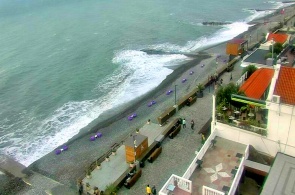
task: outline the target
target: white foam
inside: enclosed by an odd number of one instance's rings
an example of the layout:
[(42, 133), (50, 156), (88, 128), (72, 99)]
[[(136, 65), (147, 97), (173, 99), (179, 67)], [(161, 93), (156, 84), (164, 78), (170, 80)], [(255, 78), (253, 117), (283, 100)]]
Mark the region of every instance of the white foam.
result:
[[(50, 152), (58, 146), (64, 143), (78, 133), (80, 129), (86, 126), (92, 121), (105, 111), (140, 96), (153, 89), (169, 75), (173, 72), (168, 67), (190, 59), (182, 54), (158, 55), (149, 55), (142, 51), (130, 50), (123, 51), (118, 51), (113, 59), (113, 63), (118, 64), (120, 67), (104, 81), (98, 84), (93, 91), (99, 94), (107, 94), (103, 97), (100, 97), (96, 99), (86, 100), (79, 102), (68, 102), (54, 112), (51, 117), (45, 119), (40, 121), (35, 118), (30, 117), (30, 113), (20, 113), (19, 121), (14, 122), (14, 124), (9, 124), (9, 120), (4, 121), (5, 124), (0, 124), (0, 128), (6, 128), (11, 129), (14, 125), (23, 128), (19, 129), (14, 129), (14, 133), (10, 133), (3, 135), (0, 139), (0, 144), (5, 144), (5, 142), (14, 142), (10, 146), (1, 151), (13, 157), (23, 164), (28, 165)], [(222, 29), (210, 36), (206, 37), (201, 37), (195, 40), (188, 41), (186, 45), (182, 46), (167, 43), (149, 46), (153, 49), (171, 52), (188, 52), (202, 50), (204, 46), (208, 47), (231, 39), (236, 36), (248, 30), (249, 26), (246, 22), (254, 19), (265, 13), (253, 12), (253, 15), (246, 19), (245, 22), (235, 22), (228, 25), (224, 25)], [(15, 135), (19, 133), (22, 137), (20, 138)], [(21, 134), (26, 131), (25, 135)]]
[(212, 35), (207, 37), (205, 36), (201, 37), (196, 40), (190, 41), (184, 46), (183, 47), (181, 46), (167, 43), (158, 45), (151, 46), (152, 49), (161, 50), (168, 52), (184, 52), (184, 53), (202, 50), (203, 49), (226, 41), (231, 39), (236, 36), (246, 31), (247, 31), (250, 26), (250, 25), (245, 22), (234, 22), (234, 23), (222, 26), (224, 27)]
[(14, 121), (13, 126), (9, 125), (9, 120), (3, 120), (5, 124), (0, 124), (1, 128), (6, 128), (22, 127), (4, 135), (0, 138), (0, 143), (8, 145), (0, 152), (11, 156), (21, 163), (27, 166), (50, 152), (58, 146), (66, 142), (75, 135), (79, 133), (80, 129), (86, 126), (100, 115), (101, 113), (118, 105), (129, 101), (139, 96), (144, 94), (154, 88), (173, 71), (165, 66), (180, 61), (189, 59), (183, 55), (148, 55), (144, 52), (132, 50), (126, 50), (117, 53), (112, 62), (119, 64), (120, 68), (110, 75), (107, 81), (100, 82), (95, 90), (98, 94), (102, 92), (106, 95), (97, 99), (87, 100), (79, 102), (68, 102), (54, 112), (51, 117), (45, 119), (39, 122), (36, 118), (30, 118), (30, 114), (26, 111), (19, 113), (19, 121)]
[(189, 58), (183, 55), (178, 54), (162, 55), (149, 55), (142, 51), (128, 50), (124, 51), (118, 52), (113, 60), (113, 64), (114, 63), (120, 64), (121, 68), (119, 69), (125, 72), (124, 74), (130, 76), (125, 81), (120, 87), (122, 90), (119, 96), (120, 101), (126, 102), (131, 100), (137, 97), (142, 95), (158, 86), (167, 76), (173, 72), (172, 70), (166, 67), (177, 64), (181, 61), (189, 60)]

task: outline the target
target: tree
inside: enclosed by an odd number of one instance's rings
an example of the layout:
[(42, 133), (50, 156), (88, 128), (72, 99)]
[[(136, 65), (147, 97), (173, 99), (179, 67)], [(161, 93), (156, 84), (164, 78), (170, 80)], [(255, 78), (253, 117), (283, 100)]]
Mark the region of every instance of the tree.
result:
[(249, 78), (257, 69), (258, 68), (254, 65), (250, 65), (246, 67), (245, 67), (242, 72), (242, 76), (245, 72), (249, 72), (247, 74), (247, 78)]
[[(216, 101), (217, 105), (221, 104), (226, 104), (231, 103), (229, 104), (234, 104), (233, 100), (232, 102), (231, 99), (231, 95), (234, 94), (243, 95), (245, 94), (241, 91), (239, 91), (239, 86), (238, 86), (233, 83), (229, 83), (229, 84), (223, 87), (220, 87), (217, 92), (216, 97)], [(222, 105), (224, 106), (226, 105)]]
[(277, 54), (273, 53), (275, 54), (269, 53), (267, 53), (264, 58), (265, 59), (272, 58), (272, 55), (275, 60), (277, 58)]
[(273, 48), (273, 53), (275, 54), (279, 54), (283, 49), (283, 45), (280, 43), (276, 43), (272, 46), (273, 45), (270, 45), (269, 50), (271, 53)]

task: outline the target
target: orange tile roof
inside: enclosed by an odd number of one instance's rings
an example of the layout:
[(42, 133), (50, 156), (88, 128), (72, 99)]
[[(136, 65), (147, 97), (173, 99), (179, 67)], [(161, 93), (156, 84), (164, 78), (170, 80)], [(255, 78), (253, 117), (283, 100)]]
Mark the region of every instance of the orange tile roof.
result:
[(256, 99), (261, 99), (262, 97), (262, 96), (270, 84), (274, 73), (274, 71), (273, 69), (265, 68), (260, 68), (253, 73), (240, 88), (240, 91), (244, 91), (245, 95), (248, 97)]
[(285, 34), (281, 34), (277, 33), (279, 34), (274, 34), (270, 33), (267, 39), (267, 41), (269, 41), (273, 39), (276, 43), (280, 43), (283, 44), (287, 41), (289, 35)]
[(274, 94), (280, 96), (280, 99), (282, 103), (291, 104), (291, 105), (295, 105), (295, 69), (291, 67), (289, 67), (281, 66), (277, 82), (275, 87)]

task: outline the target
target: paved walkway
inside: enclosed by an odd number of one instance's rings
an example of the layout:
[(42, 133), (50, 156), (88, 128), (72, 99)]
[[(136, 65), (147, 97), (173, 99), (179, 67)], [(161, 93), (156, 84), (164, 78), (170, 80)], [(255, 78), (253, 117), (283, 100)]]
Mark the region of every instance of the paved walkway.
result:
[[(196, 103), (189, 107), (185, 107), (175, 114), (170, 121), (178, 117), (185, 118), (187, 122), (187, 128), (181, 130), (179, 134), (173, 139), (166, 138), (162, 143), (163, 150), (157, 159), (151, 165), (147, 162), (145, 167), (142, 170), (142, 176), (130, 190), (123, 187), (119, 190), (118, 195), (132, 195), (145, 194), (145, 186), (148, 184), (155, 185), (158, 191), (162, 187), (172, 174), (182, 176), (195, 156), (195, 152), (201, 144), (201, 136), (197, 133), (206, 123), (212, 114), (212, 99), (213, 85), (209, 94), (209, 87), (204, 92), (204, 98), (198, 98)], [(239, 62), (235, 66), (233, 71), (224, 73), (220, 78), (222, 78), (225, 85), (230, 82), (231, 73), (233, 78), (232, 82), (236, 81), (240, 78), (242, 69)], [(190, 122), (193, 118), (195, 122), (195, 130), (190, 130)]]

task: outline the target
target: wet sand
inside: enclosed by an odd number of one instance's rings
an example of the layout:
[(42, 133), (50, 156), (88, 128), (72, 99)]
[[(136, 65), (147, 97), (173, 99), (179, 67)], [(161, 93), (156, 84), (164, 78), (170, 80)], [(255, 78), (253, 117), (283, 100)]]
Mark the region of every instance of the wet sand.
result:
[[(27, 168), (52, 178), (66, 185), (75, 186), (76, 180), (81, 176), (85, 174), (85, 169), (94, 161), (110, 149), (114, 143), (118, 143), (125, 139), (130, 133), (143, 126), (149, 118), (153, 123), (157, 123), (156, 118), (169, 107), (174, 105), (174, 94), (167, 96), (166, 91), (175, 89), (175, 85), (177, 85), (177, 99), (179, 99), (191, 91), (198, 83), (202, 82), (215, 72), (216, 68), (215, 60), (217, 55), (221, 55), (225, 59), (225, 42), (204, 51), (200, 55), (189, 62), (180, 66), (160, 84), (157, 88), (145, 95), (133, 101), (118, 108), (105, 113), (82, 130), (79, 134), (74, 137), (66, 144), (70, 149), (60, 155), (55, 155), (54, 151), (48, 154), (35, 162)], [(271, 25), (276, 25), (281, 18), (281, 15), (269, 16), (271, 23), (267, 25), (263, 24), (263, 19), (257, 20), (258, 25), (238, 36), (241, 38), (249, 39), (249, 35), (258, 35), (253, 37), (252, 42), (254, 42), (256, 36), (259, 40), (262, 33), (265, 33)], [(94, 135), (95, 132), (102, 132), (103, 137), (93, 142), (89, 141), (90, 136)], [(127, 116), (135, 112), (139, 116), (131, 121), (127, 121)], [(155, 100), (157, 104), (151, 107), (146, 106), (151, 100)], [(184, 84), (180, 81), (184, 78), (188, 79)], [(191, 70), (195, 71), (193, 75), (188, 75)], [(200, 66), (205, 63), (205, 68)], [(293, 7), (289, 9), (294, 10)], [(217, 65), (222, 66), (221, 63)]]

